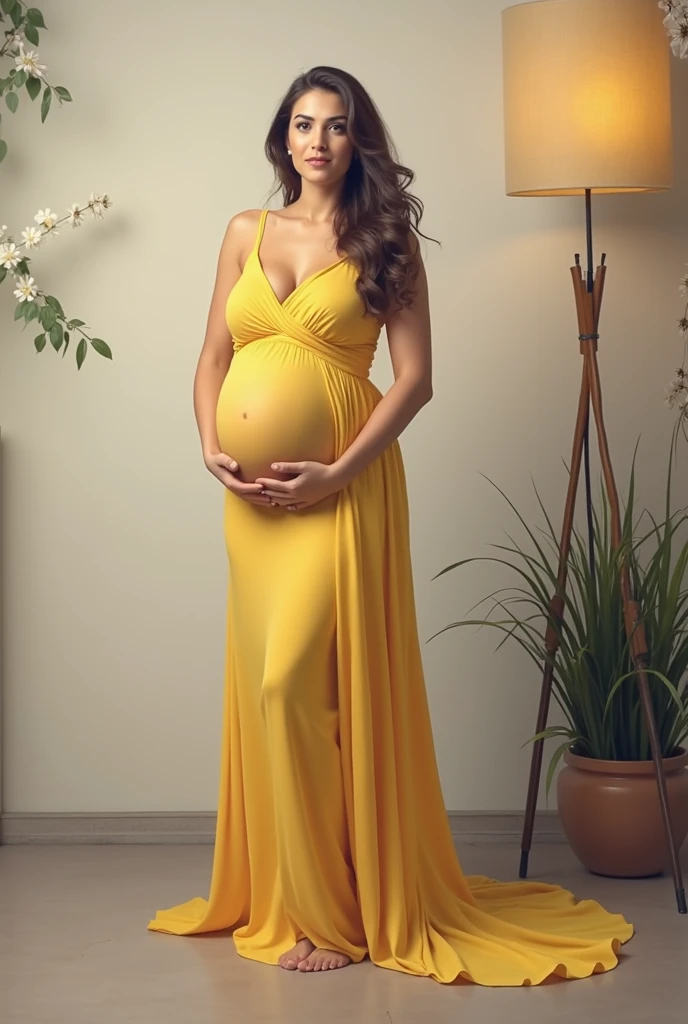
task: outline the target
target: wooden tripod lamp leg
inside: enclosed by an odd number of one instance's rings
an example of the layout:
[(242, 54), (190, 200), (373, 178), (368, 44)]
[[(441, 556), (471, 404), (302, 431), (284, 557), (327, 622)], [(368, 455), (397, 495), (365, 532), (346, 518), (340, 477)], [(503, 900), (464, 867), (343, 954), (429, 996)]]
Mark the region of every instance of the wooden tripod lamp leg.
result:
[[(536, 732), (541, 733), (546, 728), (551, 697), (554, 658), (558, 649), (558, 632), (554, 625), (563, 618), (569, 552), (584, 437), (591, 401), (595, 420), (601, 460), (611, 508), (612, 542), (617, 549), (621, 542), (621, 522), (620, 507), (603, 419), (601, 389), (597, 359), (597, 335), (606, 268), (603, 264), (597, 268), (593, 290), (587, 290), (578, 261), (571, 269), (575, 293), (581, 351), (584, 357), (581, 390), (573, 446), (570, 477), (561, 536), (557, 591), (550, 603), (550, 620), (545, 635), (546, 654)], [(641, 699), (652, 750), (660, 804), (663, 818), (679, 913), (686, 913), (686, 899), (680, 864), (672, 827), (662, 757), (647, 676), (648, 650), (639, 604), (633, 598), (628, 564), (623, 560), (620, 583), (623, 598), (625, 626), (629, 637), (634, 665), (638, 670)], [(520, 878), (526, 878), (541, 774), (544, 740), (537, 740), (533, 748), (521, 849)]]
[[(546, 658), (544, 667), (539, 708), (535, 734), (539, 734), (546, 728), (551, 696), (554, 659), (559, 646), (558, 633), (554, 623), (561, 623), (564, 611), (564, 595), (566, 587), (573, 521), (580, 473), (585, 432), (588, 423), (590, 402), (587, 370), (584, 363), (583, 369), (571, 461), (571, 467), (559, 547), (559, 557), (556, 593), (552, 596), (549, 607), (551, 618), (546, 630), (545, 639)], [(536, 740), (533, 747), (524, 825), (521, 848), (520, 877), (526, 878), (531, 847), (542, 765), (544, 740)]]

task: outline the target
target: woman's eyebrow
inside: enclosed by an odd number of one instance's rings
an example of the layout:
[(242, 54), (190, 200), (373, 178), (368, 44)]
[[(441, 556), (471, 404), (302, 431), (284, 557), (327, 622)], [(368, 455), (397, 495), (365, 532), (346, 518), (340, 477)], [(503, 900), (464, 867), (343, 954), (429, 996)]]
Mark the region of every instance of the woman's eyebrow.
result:
[[(324, 119), (327, 121), (333, 121), (346, 119), (346, 115), (337, 115)], [(301, 114), (295, 114), (293, 119), (300, 118), (310, 120), (315, 120), (311, 115)]]

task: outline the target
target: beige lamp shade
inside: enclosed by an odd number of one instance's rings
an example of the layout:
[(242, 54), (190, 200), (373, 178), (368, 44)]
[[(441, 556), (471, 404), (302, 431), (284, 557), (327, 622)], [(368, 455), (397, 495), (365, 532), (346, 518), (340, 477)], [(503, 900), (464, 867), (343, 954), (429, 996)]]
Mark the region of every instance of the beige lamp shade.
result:
[(505, 138), (506, 194), (522, 196), (578, 195), (589, 189), (594, 193), (656, 191), (670, 188), (673, 181), (670, 88), (670, 46), (657, 0), (544, 0), (508, 7), (502, 12)]

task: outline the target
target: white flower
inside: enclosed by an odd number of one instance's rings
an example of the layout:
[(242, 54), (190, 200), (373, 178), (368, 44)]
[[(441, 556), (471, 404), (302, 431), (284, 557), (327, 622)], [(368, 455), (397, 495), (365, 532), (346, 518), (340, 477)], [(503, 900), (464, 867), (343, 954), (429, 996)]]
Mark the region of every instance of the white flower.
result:
[(91, 209), (94, 218), (103, 218), (103, 211), (106, 207), (103, 200), (107, 197), (97, 197), (94, 192), (92, 192), (89, 199), (89, 206)]
[(38, 52), (30, 51), (24, 51), (23, 44), (20, 44), (20, 53), (15, 58), (15, 63), (18, 70), (25, 70), (31, 77), (40, 78), (43, 76), (43, 71), (47, 70), (46, 66), (38, 63)]
[(43, 234), (40, 229), (29, 226), (21, 233), (27, 248), (35, 247), (39, 245), (43, 237)]
[(48, 208), (44, 210), (39, 210), (34, 218), (35, 222), (47, 229), (51, 229), (56, 224), (59, 216)]
[(671, 39), (670, 45), (674, 55), (682, 59), (688, 58), (688, 20), (676, 21), (674, 15), (669, 15), (665, 20), (665, 25)]
[(78, 203), (74, 203), (68, 209), (69, 222), (73, 228), (79, 227), (83, 222), (83, 212), (80, 208)]
[(15, 243), (8, 243), (0, 245), (0, 266), (7, 268), (13, 268), (21, 261), (22, 256)]
[(103, 211), (109, 209), (113, 204), (107, 193), (99, 196), (92, 192), (89, 199), (89, 206), (91, 209), (94, 216), (102, 219)]
[(7, 225), (2, 225), (0, 228), (0, 239), (2, 239), (7, 228)]
[(34, 278), (27, 275), (25, 275), (16, 279), (17, 287), (14, 292), (14, 296), (21, 302), (26, 301), (33, 301), (38, 293), (34, 283)]

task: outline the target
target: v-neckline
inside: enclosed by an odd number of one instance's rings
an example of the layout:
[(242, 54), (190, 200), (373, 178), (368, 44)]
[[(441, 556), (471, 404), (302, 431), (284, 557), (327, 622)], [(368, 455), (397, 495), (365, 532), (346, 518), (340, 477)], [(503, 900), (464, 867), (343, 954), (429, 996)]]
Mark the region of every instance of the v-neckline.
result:
[(280, 308), (284, 308), (289, 301), (307, 284), (344, 262), (348, 257), (342, 257), (335, 262), (310, 274), (302, 281), (281, 301), (277, 295), (264, 270), (259, 251), (269, 210), (263, 209), (261, 216), (261, 222), (252, 253), (255, 257), (261, 276), (274, 300)]

